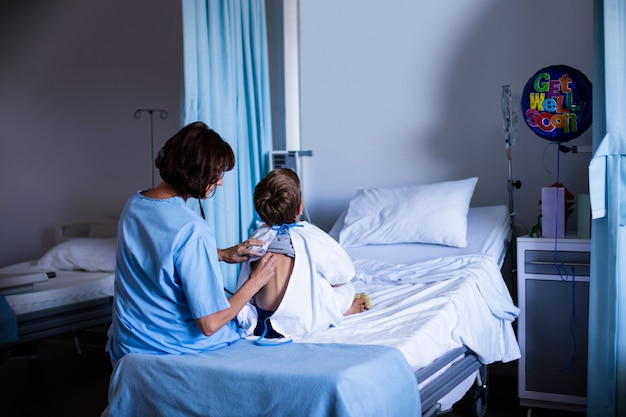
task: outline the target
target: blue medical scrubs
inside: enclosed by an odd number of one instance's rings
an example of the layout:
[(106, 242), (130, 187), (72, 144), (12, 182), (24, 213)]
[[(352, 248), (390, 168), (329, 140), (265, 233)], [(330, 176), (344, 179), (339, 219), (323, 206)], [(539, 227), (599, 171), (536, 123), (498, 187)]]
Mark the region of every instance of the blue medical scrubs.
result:
[(138, 192), (126, 204), (118, 226), (117, 262), (113, 316), (109, 334), (108, 347), (113, 363), (129, 352), (162, 354), (171, 353), (178, 354), (211, 350), (220, 348), (239, 339), (235, 322), (231, 321), (210, 337), (203, 335), (195, 324), (195, 319), (230, 307), (223, 290), (223, 280), (218, 259), (215, 237), (208, 224), (179, 197), (160, 200), (148, 198)]

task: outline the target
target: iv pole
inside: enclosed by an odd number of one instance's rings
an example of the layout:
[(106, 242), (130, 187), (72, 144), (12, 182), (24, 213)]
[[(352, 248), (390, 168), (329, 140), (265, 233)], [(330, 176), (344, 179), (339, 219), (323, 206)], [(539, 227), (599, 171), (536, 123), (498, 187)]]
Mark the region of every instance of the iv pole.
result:
[(163, 109), (138, 109), (134, 112), (134, 116), (136, 119), (140, 119), (143, 112), (149, 113), (149, 127), (150, 149), (150, 175), (152, 188), (154, 188), (154, 174), (153, 170), (154, 164), (154, 151), (153, 128), (153, 113), (159, 111), (160, 119), (165, 120), (168, 116), (168, 112)]
[(515, 214), (513, 194), (514, 190), (521, 188), (521, 181), (513, 181), (512, 156), (512, 146), (518, 133), (517, 128), (518, 122), (517, 117), (517, 113), (514, 109), (515, 104), (513, 103), (510, 85), (507, 84), (502, 86), (501, 104), (503, 116), (503, 129), (505, 140), (505, 147), (507, 155), (508, 165), (508, 178), (507, 185), (509, 197), (509, 207), (510, 223), (512, 235), (511, 242), (511, 257), (512, 269), (513, 291), (515, 294), (514, 300), (517, 298), (516, 290), (517, 286), (517, 281), (516, 240), (517, 236), (515, 222)]
[(513, 193), (514, 189), (518, 189), (522, 186), (520, 181), (513, 181), (512, 160), (512, 148), (517, 132), (517, 115), (513, 108), (512, 94), (510, 89), (510, 85), (502, 85), (502, 95), (501, 100), (503, 116), (503, 128), (505, 140), (505, 146), (508, 162), (508, 182), (509, 204), (509, 208), (511, 220), (511, 226), (514, 231), (515, 225), (515, 214), (513, 198)]

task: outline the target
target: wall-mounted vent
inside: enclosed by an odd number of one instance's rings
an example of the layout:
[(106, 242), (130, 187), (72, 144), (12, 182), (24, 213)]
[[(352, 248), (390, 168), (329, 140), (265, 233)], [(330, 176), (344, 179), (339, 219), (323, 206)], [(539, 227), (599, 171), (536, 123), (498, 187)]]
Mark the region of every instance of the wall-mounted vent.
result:
[(289, 168), (293, 170), (297, 173), (299, 173), (299, 161), (298, 156), (296, 151), (272, 151), (270, 154), (270, 170), (277, 168)]
[[(291, 169), (297, 173), (300, 179), (302, 183), (302, 175), (300, 161), (302, 157), (309, 156), (309, 157), (313, 156), (313, 152), (311, 150), (305, 151), (286, 151), (271, 151), (269, 157), (269, 167), (270, 171), (277, 168), (286, 168)], [(304, 216), (307, 221), (311, 222), (308, 212), (305, 205), (304, 210)]]

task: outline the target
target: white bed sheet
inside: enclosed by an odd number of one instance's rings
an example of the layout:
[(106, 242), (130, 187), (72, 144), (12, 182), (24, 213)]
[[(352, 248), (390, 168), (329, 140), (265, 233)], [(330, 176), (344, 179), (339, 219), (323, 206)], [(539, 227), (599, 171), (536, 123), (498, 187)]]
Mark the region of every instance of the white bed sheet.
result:
[[(493, 257), (498, 265), (502, 266), (511, 237), (509, 209), (503, 205), (496, 206), (470, 207), (468, 214), (467, 248), (458, 248), (440, 245), (416, 243), (411, 243), (388, 245), (368, 245), (346, 249), (354, 260), (361, 258), (383, 260), (390, 263), (406, 264), (444, 256), (459, 256), (471, 254), (482, 254)], [(328, 233), (337, 241), (347, 209), (338, 219)]]
[[(512, 326), (512, 320), (519, 310), (513, 305), (496, 265), (490, 257), (482, 257), (486, 264), (492, 265), (481, 272), (479, 267), (472, 272), (460, 265), (447, 271), (441, 269), (433, 271), (433, 275), (449, 273), (449, 278), (427, 283), (383, 284), (367, 284), (361, 281), (355, 281), (356, 290), (365, 292), (372, 298), (372, 308), (364, 312), (346, 317), (340, 325), (310, 337), (297, 339), (296, 342), (369, 344), (391, 346), (399, 349), (413, 370), (418, 371), (448, 351), (465, 345), (476, 353), (481, 363), (488, 364), (499, 361), (507, 362), (520, 358), (520, 351)], [(449, 409), (464, 396), (475, 380), (476, 374), (460, 384), (438, 402), (444, 410)], [(481, 291), (481, 286), (490, 287), (485, 281), (499, 278), (506, 293), (497, 299), (485, 300), (485, 293), (497, 293), (498, 291)], [(492, 310), (498, 311), (502, 306), (510, 310), (510, 320), (497, 317)], [(420, 385), (420, 390), (425, 386), (426, 382)], [(421, 272), (428, 275), (427, 269)]]
[[(113, 296), (114, 280), (114, 272), (55, 271), (56, 276), (44, 282), (34, 283), (31, 291), (15, 294), (5, 295), (7, 302), (16, 315), (24, 314), (77, 303), (77, 302), (88, 301)], [(28, 261), (1, 268), (0, 273), (16, 273), (43, 272), (35, 266), (36, 261)]]
[[(520, 358), (520, 352), (511, 324), (519, 310), (514, 306), (503, 281), (501, 287), (489, 289), (499, 275), (498, 267), (488, 258), (484, 258), (484, 264), (471, 267), (462, 262), (447, 269), (430, 270), (422, 269), (421, 275), (437, 277), (437, 282), (392, 284), (368, 284), (359, 280), (355, 281), (356, 292), (366, 292), (372, 300), (372, 308), (364, 312), (346, 317), (340, 325), (309, 337), (296, 339), (300, 342), (379, 344), (395, 347), (401, 350), (412, 368), (417, 371), (448, 351), (464, 345), (476, 352), (481, 362), (487, 364), (498, 361), (508, 362)], [(447, 274), (448, 279), (438, 279)]]
[[(499, 269), (507, 249), (510, 237), (509, 211), (505, 205), (470, 208), (468, 216), (467, 248), (422, 244), (402, 244), (370, 245), (346, 248), (355, 265), (357, 275), (354, 283), (357, 292), (366, 292), (372, 300), (373, 308), (363, 313), (346, 317), (341, 325), (303, 340), (315, 342), (382, 344), (399, 348), (404, 354), (413, 369), (419, 370), (447, 351), (465, 345), (477, 353), (481, 362), (486, 364), (498, 361), (507, 362), (519, 358), (520, 354), (511, 324), (520, 310), (514, 305)], [(331, 236), (337, 237), (343, 223), (344, 212), (330, 231)]]
[[(376, 344), (396, 347), (402, 352), (412, 369), (418, 371), (448, 351), (465, 345), (476, 353), (481, 363), (488, 364), (499, 361), (508, 362), (520, 358), (520, 350), (511, 324), (520, 310), (514, 305), (500, 272), (511, 238), (509, 213), (506, 206), (471, 207), (468, 216), (468, 246), (462, 249), (438, 245), (416, 244), (370, 245), (346, 249), (353, 260), (357, 271), (356, 292), (366, 292), (372, 300), (373, 309), (346, 317), (339, 326), (313, 336), (295, 340), (301, 342)], [(470, 377), (439, 402), (445, 408), (450, 407), (463, 396), (473, 383), (474, 377)], [(342, 226), (344, 213), (329, 232), (336, 239)]]

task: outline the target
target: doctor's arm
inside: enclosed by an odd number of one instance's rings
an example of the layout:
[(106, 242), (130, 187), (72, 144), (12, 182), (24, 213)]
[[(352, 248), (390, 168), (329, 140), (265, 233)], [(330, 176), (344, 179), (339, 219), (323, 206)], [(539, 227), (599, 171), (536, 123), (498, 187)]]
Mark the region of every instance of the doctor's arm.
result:
[(258, 261), (258, 265), (245, 282), (228, 300), (231, 305), (227, 308), (203, 317), (196, 319), (196, 324), (205, 336), (210, 336), (213, 334), (233, 319), (246, 304), (266, 283), (274, 277), (274, 271), (276, 263), (276, 257), (271, 253), (267, 253)]

